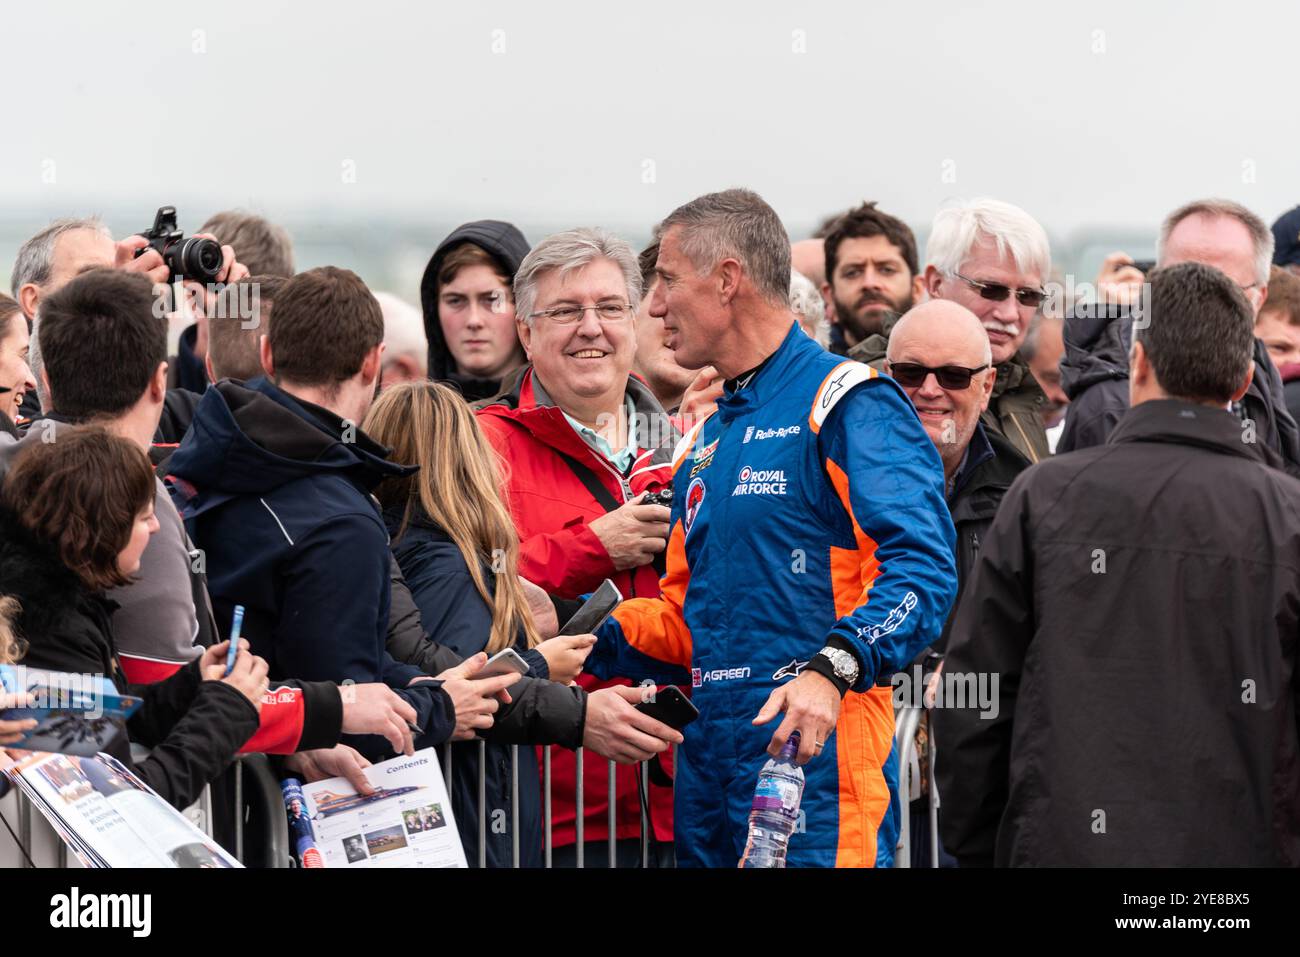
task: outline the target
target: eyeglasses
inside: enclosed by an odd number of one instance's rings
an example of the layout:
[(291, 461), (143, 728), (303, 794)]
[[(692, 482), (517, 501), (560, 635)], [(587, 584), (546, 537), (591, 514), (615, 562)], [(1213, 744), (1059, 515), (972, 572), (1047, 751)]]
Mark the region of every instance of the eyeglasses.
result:
[(560, 325), (568, 325), (580, 321), (588, 310), (595, 310), (600, 323), (613, 323), (626, 319), (631, 313), (631, 305), (625, 302), (605, 301), (594, 305), (582, 306), (574, 304), (566, 304), (530, 314), (530, 318), (545, 317)]
[(923, 386), (929, 374), (933, 373), (940, 387), (945, 390), (956, 391), (967, 389), (974, 375), (989, 368), (988, 364), (975, 368), (969, 368), (953, 365), (930, 367), (915, 363), (902, 362), (889, 364), (889, 374), (904, 388), (918, 388)]
[[(1004, 284), (975, 280), (955, 272), (951, 274), (976, 289), (983, 299), (1000, 302), (1005, 301), (1013, 291), (1010, 287)], [(1019, 305), (1038, 308), (1047, 298), (1047, 291), (1022, 287), (1014, 290), (1015, 297)]]

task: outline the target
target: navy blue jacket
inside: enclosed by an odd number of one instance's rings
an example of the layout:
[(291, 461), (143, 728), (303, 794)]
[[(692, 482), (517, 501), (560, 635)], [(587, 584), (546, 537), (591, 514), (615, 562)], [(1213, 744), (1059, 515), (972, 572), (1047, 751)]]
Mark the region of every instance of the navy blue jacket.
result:
[[(392, 549), (417, 606), (429, 639), (452, 649), (464, 659), (486, 649), (491, 632), (492, 610), (475, 587), (462, 553), (447, 534), (421, 513), (402, 531), (402, 509), (389, 509), (383, 513), (394, 540)], [(519, 791), (518, 807), (521, 867), (541, 866), (541, 827), (540, 780), (535, 747), (488, 743), (483, 746), (485, 813), (489, 820), (484, 861), (488, 867), (511, 867), (513, 815), (510, 767), (511, 747), (517, 747)], [(479, 802), (478, 781), (480, 742), (454, 744), (452, 801), (464, 848), (471, 867), (479, 861), (478, 834)], [(546, 679), (549, 673), (545, 658), (537, 649), (524, 650), (521, 634), (517, 649), (530, 667), (530, 677)], [(496, 579), (490, 572), (484, 577), (490, 589)], [(502, 811), (499, 823), (492, 817)]]
[[(387, 530), (370, 491), (381, 479), (413, 470), (386, 460), (387, 450), (326, 409), (298, 400), (261, 377), (245, 383), (227, 379), (206, 390), (184, 441), (167, 463), (169, 487), (193, 540), (202, 552), (220, 635), (228, 633), (234, 604), (246, 606), (242, 635), (269, 664), (271, 678), (388, 683), (416, 708), (422, 733), (416, 746), (440, 744), (455, 731), (453, 702), (436, 681), (407, 687), (412, 679), (423, 674), (417, 667), (396, 663), (385, 649), (389, 613), (390, 559)], [(349, 741), (374, 761), (392, 754), (389, 744), (377, 735)]]

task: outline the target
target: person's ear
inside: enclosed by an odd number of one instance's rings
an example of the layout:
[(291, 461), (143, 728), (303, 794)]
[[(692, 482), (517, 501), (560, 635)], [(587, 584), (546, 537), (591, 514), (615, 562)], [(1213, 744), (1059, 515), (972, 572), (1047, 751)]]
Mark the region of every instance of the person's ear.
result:
[(382, 356), (385, 349), (385, 344), (381, 342), (366, 353), (360, 369), (361, 378), (363, 385), (370, 386), (376, 382), (382, 369)]
[(40, 287), (34, 283), (25, 283), (20, 288), (18, 294), (18, 300), (20, 307), (24, 314), (29, 320), (35, 317), (41, 294)]
[(158, 366), (151, 380), (149, 388), (149, 398), (153, 404), (160, 404), (165, 401), (167, 389), (167, 379), (168, 363), (164, 360)]
[(204, 365), (207, 378), (210, 383), (217, 381), (213, 368), (210, 350), (204, 354)]
[(42, 404), (42, 411), (47, 412), (51, 411), (54, 405), (54, 401), (46, 368), (43, 365), (39, 372), (42, 389), (39, 391), (44, 395), (45, 400)]
[(913, 277), (911, 284), (911, 297), (914, 304), (922, 301), (922, 297), (926, 292), (926, 288), (924, 274), (918, 274)]
[(940, 298), (938, 294), (938, 290), (944, 278), (943, 274), (933, 265), (927, 265), (922, 276), (922, 287), (930, 300)]
[(1240, 401), (1249, 389), (1256, 369), (1256, 365), (1253, 360), (1248, 369), (1245, 377), (1241, 385), (1231, 396), (1231, 401), (1236, 402)]
[(262, 334), (259, 338), (259, 353), (261, 365), (267, 377), (273, 381), (275, 377), (273, 357), (268, 335)]
[(531, 338), (533, 330), (527, 321), (523, 319), (516, 319), (516, 325), (517, 335), (525, 355), (530, 362), (532, 361), (531, 342)]
[(720, 301), (722, 305), (730, 304), (739, 293), (743, 271), (740, 262), (733, 258), (726, 258), (718, 266), (718, 276)]

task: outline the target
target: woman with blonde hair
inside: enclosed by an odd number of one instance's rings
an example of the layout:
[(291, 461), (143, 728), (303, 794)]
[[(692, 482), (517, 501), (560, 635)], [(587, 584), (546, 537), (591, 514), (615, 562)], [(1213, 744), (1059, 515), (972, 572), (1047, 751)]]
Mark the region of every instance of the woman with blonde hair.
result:
[[(514, 647), (529, 666), (529, 675), (568, 685), (577, 677), (594, 640), (591, 635), (540, 640), (518, 577), (518, 537), (508, 511), (500, 499), (498, 462), (468, 406), (455, 390), (436, 382), (403, 383), (386, 390), (372, 407), (362, 428), (375, 440), (391, 448), (390, 460), (420, 466), (414, 474), (385, 480), (375, 490), (391, 535), (393, 553), (419, 610), (427, 637), (465, 657)], [(468, 859), (476, 861), (478, 833), (477, 742), (455, 745), (456, 784), (452, 797)], [(536, 752), (529, 746), (518, 748), (521, 864), (540, 864), (540, 809)], [(490, 742), (486, 749), (487, 808), (511, 808), (510, 747)], [(489, 866), (511, 866), (510, 812), (506, 813), (506, 834), (489, 828), (486, 860)]]

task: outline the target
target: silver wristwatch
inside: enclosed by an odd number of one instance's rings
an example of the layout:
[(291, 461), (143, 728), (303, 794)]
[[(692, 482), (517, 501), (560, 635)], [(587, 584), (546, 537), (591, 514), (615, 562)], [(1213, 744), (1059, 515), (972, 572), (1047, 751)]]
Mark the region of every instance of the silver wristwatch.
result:
[(831, 664), (836, 676), (847, 683), (851, 687), (857, 682), (860, 672), (860, 666), (854, 655), (842, 649), (826, 646), (821, 649), (819, 654), (827, 659)]

